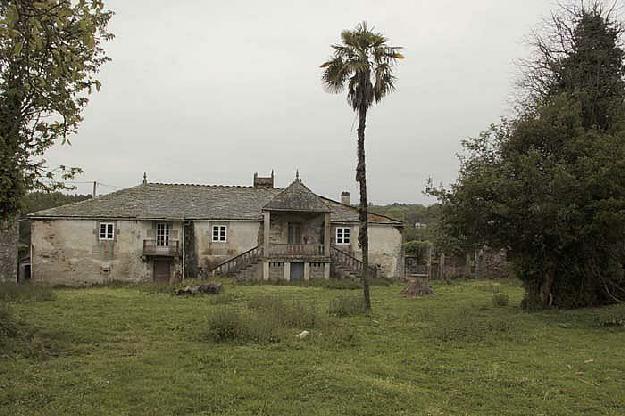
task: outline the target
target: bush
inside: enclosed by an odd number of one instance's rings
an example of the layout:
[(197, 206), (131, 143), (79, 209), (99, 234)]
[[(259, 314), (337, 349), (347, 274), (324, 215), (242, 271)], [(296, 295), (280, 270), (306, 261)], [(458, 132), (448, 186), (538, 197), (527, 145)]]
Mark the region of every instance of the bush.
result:
[(277, 296), (265, 295), (259, 295), (249, 300), (247, 305), (249, 309), (259, 311), (261, 315), (260, 319), (269, 320), (282, 327), (309, 329), (318, 326), (320, 322), (320, 317), (316, 308), (314, 305), (308, 304), (295, 300), (286, 302)]
[(329, 306), (328, 313), (333, 316), (339, 317), (343, 317), (364, 314), (365, 312), (365, 308), (364, 299), (360, 296), (339, 296), (331, 301)]
[(232, 309), (221, 309), (209, 317), (208, 326), (207, 337), (215, 342), (256, 342), (260, 343), (275, 342), (279, 342), (279, 337), (276, 331), (275, 325), (270, 321), (247, 316), (240, 311)]
[(10, 282), (2, 282), (0, 285), (0, 301), (11, 302), (40, 301), (50, 301), (56, 299), (56, 295), (51, 287), (43, 284), (32, 284), (30, 283), (18, 284)]
[(504, 293), (493, 293), (492, 298), (492, 304), (495, 306), (501, 307), (506, 306), (509, 304), (509, 298), (508, 294)]

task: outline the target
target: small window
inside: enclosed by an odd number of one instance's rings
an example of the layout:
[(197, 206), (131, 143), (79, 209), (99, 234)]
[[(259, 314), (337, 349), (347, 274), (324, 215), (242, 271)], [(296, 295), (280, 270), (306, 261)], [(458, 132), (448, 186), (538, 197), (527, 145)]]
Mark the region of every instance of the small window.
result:
[(157, 246), (169, 246), (170, 229), (170, 225), (167, 223), (157, 223), (156, 234), (156, 240)]
[(102, 240), (113, 240), (114, 238), (114, 224), (112, 223), (100, 223), (99, 226), (99, 239)]
[(351, 242), (351, 229), (349, 228), (337, 228), (336, 231), (336, 244), (339, 245), (349, 245)]
[(226, 242), (227, 240), (227, 227), (223, 225), (214, 225), (212, 229), (212, 241), (215, 242)]

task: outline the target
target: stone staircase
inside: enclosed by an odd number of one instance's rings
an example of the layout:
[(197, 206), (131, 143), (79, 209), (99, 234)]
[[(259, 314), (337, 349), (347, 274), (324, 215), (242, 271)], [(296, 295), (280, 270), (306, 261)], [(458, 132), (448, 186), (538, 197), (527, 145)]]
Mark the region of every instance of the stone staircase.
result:
[(209, 272), (214, 276), (219, 275), (233, 277), (238, 280), (243, 280), (256, 279), (262, 275), (262, 265), (261, 261), (262, 255), (262, 247), (257, 246), (241, 254), (218, 265)]
[[(363, 266), (363, 262), (350, 254), (333, 246), (331, 248), (331, 276), (341, 278), (360, 278), (362, 273)], [(377, 277), (377, 268), (369, 266), (369, 277), (373, 278)]]
[[(237, 280), (253, 280), (262, 278), (262, 260), (263, 252), (262, 247), (257, 246), (241, 254), (218, 265), (209, 272), (214, 276), (218, 275), (232, 277)], [(331, 249), (331, 276), (337, 278), (344, 278), (359, 279), (361, 276), (363, 265), (362, 261), (348, 253), (333, 246)], [(369, 277), (373, 278), (377, 277), (377, 268), (369, 266)]]

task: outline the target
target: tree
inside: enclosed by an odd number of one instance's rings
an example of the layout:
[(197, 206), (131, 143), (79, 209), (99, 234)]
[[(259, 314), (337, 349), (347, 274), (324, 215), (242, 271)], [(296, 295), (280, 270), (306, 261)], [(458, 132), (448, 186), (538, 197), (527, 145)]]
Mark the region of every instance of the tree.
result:
[(50, 190), (63, 188), (62, 181), (72, 177), (81, 169), (62, 166), (51, 170), (43, 158), (44, 152), (56, 142), (69, 143), (69, 135), (75, 132), (82, 119), (82, 112), (93, 89), (100, 89), (100, 83), (95, 77), (101, 65), (107, 60), (100, 43), (113, 37), (105, 29), (113, 13), (105, 10), (103, 0), (0, 0), (0, 248), (0, 279), (14, 280), (17, 258), (17, 232), (16, 219), (26, 192), (33, 189)]
[(580, 307), (605, 304), (625, 299), (625, 243), (625, 139), (623, 51), (620, 46), (621, 27), (609, 10), (605, 10), (596, 2), (584, 7), (568, 7), (563, 14), (553, 16), (553, 30), (549, 36), (536, 38), (537, 54), (527, 73), (525, 88), (526, 98), (517, 117), (493, 126), (477, 138), (464, 141), (465, 152), (457, 182), (448, 189), (429, 189), (441, 202), (441, 223), (445, 232), (463, 244), (482, 244), (505, 249), (525, 287), (524, 305), (529, 308), (560, 307)]
[(394, 66), (398, 60), (403, 58), (400, 52), (401, 48), (388, 46), (386, 37), (369, 29), (365, 21), (352, 30), (346, 30), (341, 33), (341, 44), (332, 45), (333, 56), (321, 66), (323, 68), (322, 83), (330, 93), (340, 93), (347, 87), (347, 100), (349, 105), (359, 116), (357, 149), (358, 163), (356, 171), (356, 179), (359, 184), (360, 195), (359, 216), (360, 225), (359, 242), (362, 252), (363, 269), (362, 274), (365, 307), (367, 311), (371, 308), (368, 276), (369, 272), (368, 261), (368, 208), (365, 153), (364, 147), (367, 112), (372, 105), (381, 101), (385, 96), (394, 91), (396, 78), (393, 73)]
[(108, 60), (101, 46), (103, 41), (111, 39), (113, 35), (105, 29), (113, 13), (105, 9), (103, 0), (0, 0), (0, 221), (12, 220), (17, 215), (25, 193), (32, 189), (58, 189), (64, 180), (74, 176), (80, 169), (63, 166), (51, 170), (43, 158), (44, 151), (57, 142), (69, 143), (69, 135), (75, 133), (82, 118), (82, 112), (88, 102), (88, 96), (94, 89), (99, 90), (100, 82), (95, 78), (101, 66)]

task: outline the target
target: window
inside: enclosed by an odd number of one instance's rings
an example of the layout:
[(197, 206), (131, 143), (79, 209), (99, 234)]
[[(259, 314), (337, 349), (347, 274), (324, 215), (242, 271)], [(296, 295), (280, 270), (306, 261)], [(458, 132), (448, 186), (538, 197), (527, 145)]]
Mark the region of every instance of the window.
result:
[(215, 242), (226, 242), (227, 240), (227, 227), (224, 225), (214, 225), (212, 229), (212, 241)]
[(337, 228), (336, 231), (336, 244), (339, 245), (349, 245), (351, 242), (351, 229), (349, 228)]
[(168, 246), (169, 244), (170, 228), (169, 224), (165, 223), (157, 223), (156, 236), (156, 242), (157, 246)]
[(112, 223), (99, 223), (99, 239), (102, 240), (113, 240), (114, 238), (114, 224)]

